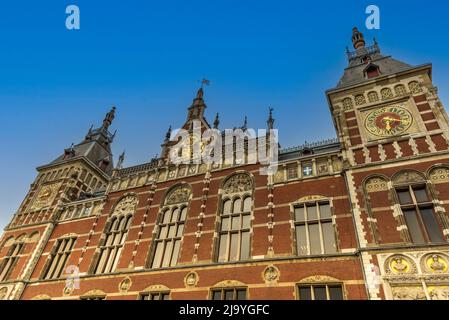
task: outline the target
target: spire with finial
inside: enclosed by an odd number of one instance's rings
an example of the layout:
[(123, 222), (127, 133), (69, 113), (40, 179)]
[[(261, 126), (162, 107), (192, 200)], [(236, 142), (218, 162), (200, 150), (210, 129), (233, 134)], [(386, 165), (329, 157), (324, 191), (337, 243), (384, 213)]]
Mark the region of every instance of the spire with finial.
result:
[(242, 128), (244, 130), (248, 129), (247, 128), (247, 116), (244, 117), (244, 122)]
[(219, 118), (219, 113), (217, 113), (214, 121), (214, 129), (218, 129), (219, 123), (220, 123)]
[(103, 121), (103, 128), (107, 130), (112, 123), (113, 119), (114, 121), (116, 108), (115, 106), (113, 107), (112, 107), (111, 111), (107, 113), (104, 120)]
[(275, 118), (274, 120), (272, 113), (274, 109), (271, 107), (269, 107), (269, 116), (267, 121), (268, 129), (273, 129), (274, 125)]
[(356, 50), (365, 47), (365, 42), (364, 37), (362, 33), (358, 31), (357, 27), (355, 27), (353, 28), (353, 32), (352, 39), (353, 45)]
[(170, 140), (172, 131), (172, 127), (170, 125), (169, 128), (167, 131), (165, 138), (165, 142), (168, 142)]
[(116, 164), (116, 169), (121, 169), (123, 168), (123, 164), (125, 159), (125, 149), (120, 155), (118, 159), (117, 166)]

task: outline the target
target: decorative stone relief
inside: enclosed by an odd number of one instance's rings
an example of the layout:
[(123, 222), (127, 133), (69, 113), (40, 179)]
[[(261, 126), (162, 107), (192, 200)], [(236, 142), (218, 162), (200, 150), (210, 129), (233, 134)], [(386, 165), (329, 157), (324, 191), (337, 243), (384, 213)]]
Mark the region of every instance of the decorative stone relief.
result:
[(133, 214), (137, 204), (137, 199), (135, 196), (129, 195), (131, 196), (126, 196), (125, 198), (121, 199), (114, 209), (113, 214), (114, 215), (123, 215), (131, 213)]
[(132, 280), (128, 277), (125, 277), (119, 284), (119, 291), (122, 293), (126, 293), (131, 288), (132, 284)]
[(422, 92), (422, 90), (420, 85), (417, 81), (413, 81), (408, 84), (410, 90), (412, 94), (417, 94)]
[(267, 283), (277, 283), (280, 277), (280, 273), (279, 269), (275, 266), (273, 265), (269, 265), (271, 266), (267, 266), (263, 272), (262, 275), (263, 280)]
[(189, 272), (184, 279), (184, 283), (186, 287), (195, 287), (197, 284), (199, 280), (199, 277), (197, 273), (195, 272)]
[(355, 98), (356, 105), (362, 105), (366, 103), (366, 100), (364, 96), (362, 95), (357, 95)]
[(430, 172), (430, 180), (434, 183), (444, 183), (449, 182), (449, 168), (445, 167), (439, 167), (432, 169)]
[(394, 176), (393, 180), (394, 184), (407, 184), (419, 182), (425, 182), (424, 178), (421, 175), (414, 171), (406, 171)]
[(447, 286), (431, 286), (429, 287), (428, 288), (431, 301), (432, 300), (449, 300), (449, 287)]
[(165, 204), (169, 205), (173, 204), (180, 203), (188, 202), (190, 198), (191, 193), (191, 189), (186, 185), (181, 185), (175, 188), (176, 189), (171, 190), (166, 199)]
[(6, 297), (8, 293), (8, 288), (6, 287), (1, 287), (0, 290), (0, 300), (4, 300)]
[(393, 97), (393, 93), (391, 89), (389, 88), (385, 88), (381, 90), (382, 101), (383, 100), (392, 99)]
[(351, 110), (353, 107), (353, 103), (351, 98), (345, 98), (343, 101), (343, 107), (344, 111)]
[(392, 287), (392, 291), (393, 299), (396, 300), (426, 300), (426, 296), (424, 291), (422, 287), (411, 287), (400, 286), (396, 287)]
[(385, 265), (385, 270), (386, 274), (394, 275), (403, 274), (407, 274), (416, 273), (416, 265), (413, 261), (413, 260), (403, 255), (394, 255), (386, 260)]
[(421, 263), (425, 272), (432, 273), (443, 273), (448, 271), (448, 264), (449, 264), (446, 256), (440, 254), (434, 253), (426, 255), (422, 258), (422, 262)]
[(233, 287), (246, 286), (245, 284), (239, 281), (235, 280), (225, 280), (218, 283), (213, 286), (214, 288), (225, 287)]
[(384, 178), (380, 177), (372, 177), (367, 180), (365, 184), (366, 191), (369, 193), (372, 192), (387, 191), (388, 189), (387, 181)]
[(228, 179), (225, 183), (223, 189), (224, 193), (227, 194), (242, 192), (248, 191), (252, 189), (252, 181), (249, 175), (244, 173), (240, 173), (242, 174), (237, 174)]

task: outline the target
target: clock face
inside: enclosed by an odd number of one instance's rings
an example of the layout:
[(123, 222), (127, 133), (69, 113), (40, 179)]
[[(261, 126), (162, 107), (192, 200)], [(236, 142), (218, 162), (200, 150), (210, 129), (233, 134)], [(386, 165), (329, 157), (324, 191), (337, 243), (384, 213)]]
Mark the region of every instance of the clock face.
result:
[(54, 198), (59, 187), (59, 184), (52, 184), (54, 185), (49, 185), (41, 187), (41, 188), (35, 199), (31, 208), (33, 210), (39, 209), (46, 206), (50, 205)]
[(374, 110), (368, 114), (365, 120), (365, 126), (368, 131), (372, 134), (376, 136), (382, 137), (386, 137), (398, 135), (405, 133), (409, 129), (413, 122), (413, 118), (411, 114), (408, 110), (401, 106), (389, 106)]

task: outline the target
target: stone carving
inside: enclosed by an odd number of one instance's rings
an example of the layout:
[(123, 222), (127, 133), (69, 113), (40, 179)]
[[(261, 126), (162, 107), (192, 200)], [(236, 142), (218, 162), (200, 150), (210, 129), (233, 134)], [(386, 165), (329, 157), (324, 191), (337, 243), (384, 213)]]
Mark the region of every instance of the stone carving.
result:
[(170, 290), (167, 286), (163, 285), (152, 285), (143, 290), (143, 292), (155, 292), (170, 291)]
[(166, 205), (170, 205), (172, 204), (188, 202), (190, 198), (191, 193), (191, 189), (186, 185), (180, 185), (174, 189), (170, 191), (170, 192), (167, 196), (165, 203)]
[(432, 300), (449, 300), (449, 287), (437, 286), (439, 287), (429, 288), (429, 293), (431, 301)]
[(397, 85), (396, 87), (395, 85), (394, 91), (395, 89), (395, 94), (398, 96), (402, 96), (406, 95), (406, 90), (404, 85)]
[(184, 279), (184, 283), (186, 287), (192, 287), (196, 286), (199, 280), (199, 277), (197, 273), (195, 272), (190, 272)]
[(225, 280), (218, 283), (213, 286), (215, 288), (219, 288), (224, 287), (222, 288), (231, 287), (238, 287), (245, 286), (247, 285), (239, 281), (235, 280)]
[(355, 98), (356, 105), (362, 105), (366, 103), (366, 100), (364, 96), (362, 95), (357, 95)]
[(7, 287), (4, 287), (0, 288), (0, 300), (4, 300), (5, 299), (8, 292), (8, 288)]
[(121, 199), (114, 209), (113, 215), (124, 215), (129, 214), (133, 214), (137, 204), (137, 198), (134, 196), (130, 195)]
[(393, 93), (391, 89), (389, 88), (385, 88), (381, 90), (382, 101), (383, 100), (392, 99), (393, 97)]
[(423, 266), (425, 271), (431, 273), (443, 273), (447, 271), (448, 269), (448, 262), (445, 256), (439, 254), (433, 253), (435, 254), (430, 254), (425, 256), (422, 261), (423, 261)]
[(299, 283), (337, 283), (341, 282), (341, 281), (335, 278), (325, 275), (317, 275), (313, 276), (307, 277), (299, 281)]
[(278, 281), (280, 276), (280, 272), (278, 268), (272, 265), (269, 266), (264, 269), (263, 274), (263, 280), (268, 283), (273, 283)]
[(416, 273), (416, 266), (414, 262), (409, 258), (403, 255), (394, 255), (386, 260), (385, 266), (385, 270), (386, 274), (390, 274), (396, 275), (407, 274)]
[(371, 178), (370, 178), (366, 181), (365, 186), (367, 193), (372, 192), (387, 191), (388, 189), (387, 181), (384, 179), (380, 177), (373, 177)]
[(296, 203), (313, 202), (319, 201), (322, 200), (327, 200), (329, 199), (321, 195), (309, 195), (299, 198), (296, 202)]
[(128, 277), (126, 277), (120, 282), (119, 287), (119, 291), (123, 293), (126, 293), (130, 289), (132, 284), (132, 280)]
[(407, 184), (419, 182), (425, 182), (424, 178), (417, 172), (413, 171), (404, 171), (406, 172), (401, 172), (401, 173), (394, 176), (393, 181), (396, 184)]
[(396, 287), (392, 288), (393, 299), (396, 300), (425, 300), (427, 299), (424, 291), (422, 287), (405, 287), (400, 286)]
[(51, 300), (51, 297), (47, 295), (43, 294), (39, 295), (38, 295), (32, 298), (31, 300)]
[(371, 92), (369, 92), (368, 95), (369, 102), (375, 102), (379, 101), (379, 97), (377, 93), (378, 92), (373, 91)]
[(249, 175), (244, 173), (242, 173), (234, 175), (225, 182), (223, 189), (225, 194), (229, 194), (234, 193), (249, 191), (252, 189), (252, 181)]
[(412, 94), (416, 94), (422, 92), (422, 90), (420, 85), (417, 81), (413, 81), (408, 84), (410, 90)]
[(430, 180), (434, 183), (440, 183), (449, 182), (449, 168), (445, 167), (439, 167), (431, 170), (430, 175)]
[(351, 110), (353, 107), (353, 103), (351, 98), (345, 98), (343, 101), (343, 107), (344, 111)]

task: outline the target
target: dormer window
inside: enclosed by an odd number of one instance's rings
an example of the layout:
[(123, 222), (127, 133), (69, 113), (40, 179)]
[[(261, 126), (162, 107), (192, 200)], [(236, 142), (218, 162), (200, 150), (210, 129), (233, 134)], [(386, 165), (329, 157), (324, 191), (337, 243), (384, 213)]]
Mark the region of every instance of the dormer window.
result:
[(380, 75), (380, 70), (378, 66), (373, 64), (371, 64), (367, 66), (364, 71), (366, 77), (369, 79), (377, 77)]

